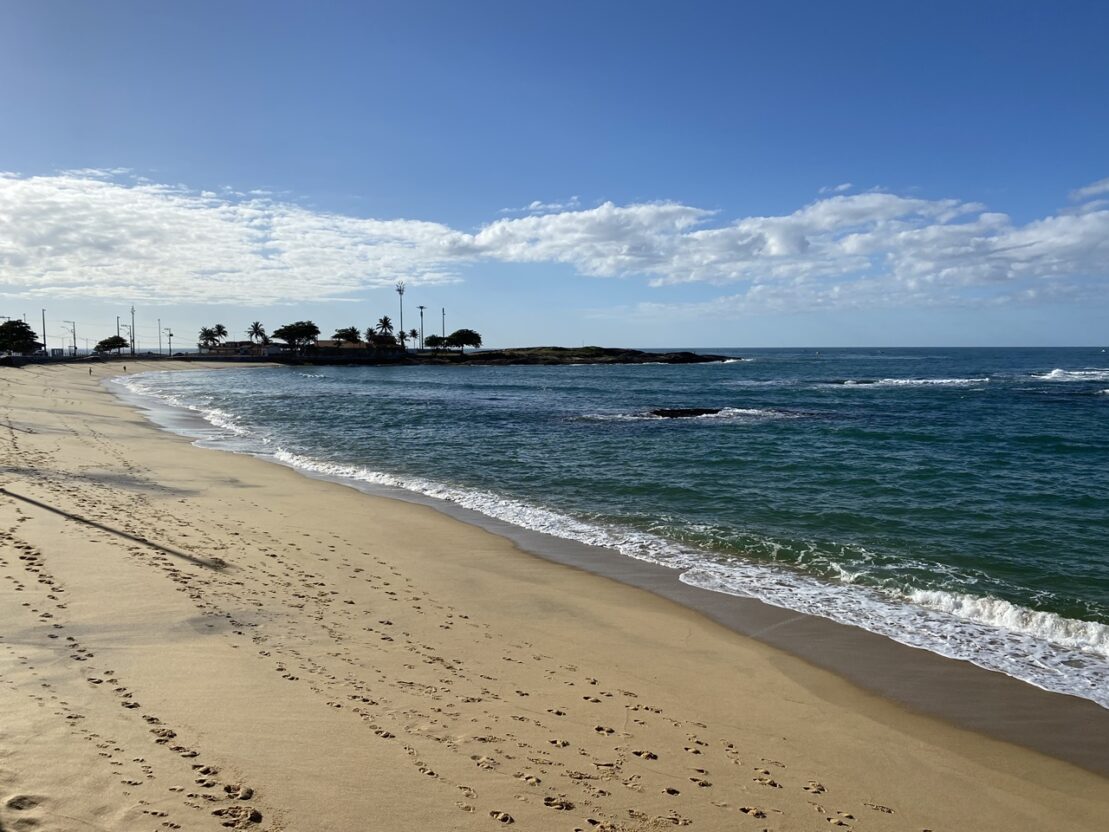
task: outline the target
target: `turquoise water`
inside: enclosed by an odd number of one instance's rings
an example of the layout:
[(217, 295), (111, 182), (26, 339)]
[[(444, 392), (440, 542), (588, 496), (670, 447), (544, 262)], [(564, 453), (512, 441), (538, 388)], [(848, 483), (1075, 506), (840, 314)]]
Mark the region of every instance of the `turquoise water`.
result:
[[(1109, 355), (1097, 349), (724, 350), (745, 360), (694, 366), (439, 367), (278, 368), (145, 374), (128, 380), (133, 391), (196, 410), (213, 424), (204, 441), (233, 450), (261, 453), (302, 469), (439, 496), (525, 527), (608, 547), (613, 557), (630, 556), (672, 565), (691, 583), (839, 620), (1109, 706)], [(661, 407), (719, 407), (720, 415), (678, 420), (654, 418), (647, 411)]]

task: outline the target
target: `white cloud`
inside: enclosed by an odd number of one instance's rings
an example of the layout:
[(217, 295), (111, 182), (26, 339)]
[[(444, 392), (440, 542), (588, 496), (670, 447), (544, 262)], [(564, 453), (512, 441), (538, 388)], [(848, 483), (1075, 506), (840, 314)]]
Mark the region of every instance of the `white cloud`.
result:
[(853, 183), (848, 182), (832, 186), (824, 186), (819, 189), (819, 194), (839, 193), (843, 193), (853, 188)]
[(526, 206), (519, 208), (504, 208), (499, 211), (503, 214), (526, 214), (549, 213), (572, 210), (580, 208), (580, 198), (575, 194), (564, 202), (545, 202), (538, 200), (534, 200)]
[(1072, 191), (1070, 195), (1072, 200), (1079, 201), (1103, 194), (1109, 194), (1109, 177)]
[[(1020, 225), (982, 205), (953, 199), (929, 200), (876, 191), (826, 196), (783, 216), (749, 216), (723, 223), (716, 212), (670, 201), (567, 209), (566, 204), (533, 202), (527, 216), (497, 219), (469, 234), (432, 221), (368, 219), (323, 212), (279, 200), (268, 192), (202, 192), (132, 178), (122, 183), (116, 171), (82, 171), (39, 177), (0, 173), (0, 291), (17, 295), (116, 298), (130, 301), (264, 304), (354, 297), (362, 290), (406, 279), (414, 284), (458, 280), (473, 262), (560, 263), (588, 276), (644, 278), (657, 287), (689, 283), (734, 284), (738, 287), (715, 303), (720, 312), (738, 314), (755, 309), (809, 309), (883, 305), (1030, 302), (1074, 297), (1109, 278), (1109, 205), (1099, 199)], [(1079, 190), (1088, 198), (1103, 192), (1103, 181)]]
[(180, 187), (144, 183), (125, 185), (96, 176), (62, 174), (56, 176), (0, 179), (0, 274), (8, 292), (29, 296), (96, 297), (148, 301), (214, 303), (239, 302), (257, 304), (348, 296), (365, 287), (390, 285), (398, 276), (424, 283), (458, 279), (453, 269), (460, 258), (442, 256), (444, 242), (457, 235), (446, 226), (416, 221), (379, 221), (317, 212), (260, 197), (234, 199), (208, 192), (192, 193)]

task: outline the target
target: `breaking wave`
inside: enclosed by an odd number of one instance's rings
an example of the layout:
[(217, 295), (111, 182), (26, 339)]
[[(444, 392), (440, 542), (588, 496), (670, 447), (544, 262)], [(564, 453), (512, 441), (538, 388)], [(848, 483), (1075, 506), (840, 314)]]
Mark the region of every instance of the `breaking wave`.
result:
[(1098, 368), (1077, 370), (1067, 370), (1056, 368), (1047, 373), (1039, 374), (1033, 374), (1032, 378), (1042, 381), (1065, 382), (1080, 382), (1109, 381), (1109, 369), (1102, 369)]

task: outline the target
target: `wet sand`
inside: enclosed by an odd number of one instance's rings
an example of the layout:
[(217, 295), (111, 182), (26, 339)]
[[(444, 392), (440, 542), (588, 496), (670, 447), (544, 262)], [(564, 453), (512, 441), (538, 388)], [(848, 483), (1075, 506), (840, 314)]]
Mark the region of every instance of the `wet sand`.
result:
[[(1079, 765), (929, 716), (736, 631), (755, 619), (727, 621), (727, 610), (693, 610), (641, 588), (526, 554), (505, 538), (422, 505), (375, 497), (245, 456), (200, 449), (157, 428), (102, 387), (109, 366), (0, 369), (0, 436), (0, 829), (477, 829), (642, 830), (671, 828), (808, 830), (832, 827), (866, 830), (1100, 829), (1109, 811), (1109, 781), (1095, 773), (1097, 750)], [(1042, 694), (1019, 717), (1067, 722), (1065, 698)], [(1085, 734), (1104, 740), (1104, 711), (1092, 707)], [(782, 622), (756, 626), (766, 638), (807, 624)], [(948, 684), (922, 671), (905, 688)], [(1016, 724), (1016, 735), (1032, 735), (1037, 726)]]

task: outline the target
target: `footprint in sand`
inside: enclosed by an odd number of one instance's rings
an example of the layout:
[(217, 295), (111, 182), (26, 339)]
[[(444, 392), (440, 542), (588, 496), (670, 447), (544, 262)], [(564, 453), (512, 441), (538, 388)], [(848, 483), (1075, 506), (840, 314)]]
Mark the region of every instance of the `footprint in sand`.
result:
[(645, 750), (635, 750), (631, 752), (635, 756), (645, 760), (658, 760), (658, 755), (653, 752)]
[(222, 826), (235, 829), (243, 829), (262, 821), (263, 817), (259, 811), (247, 806), (230, 806), (211, 811), (213, 815), (220, 818)]
[(560, 811), (567, 811), (575, 808), (575, 804), (572, 802), (561, 797), (547, 796), (549, 797), (544, 798), (544, 805), (550, 808), (553, 808)]
[(33, 809), (40, 805), (42, 799), (35, 796), (27, 795), (16, 795), (7, 799), (4, 805), (9, 809), (16, 811), (25, 811)]
[(781, 784), (772, 779), (768, 770), (755, 768), (754, 770), (758, 776), (754, 777), (752, 781), (773, 788), (781, 788)]
[(510, 824), (514, 823), (514, 818), (506, 812), (494, 810), (490, 812), (490, 817), (504, 824)]
[(887, 814), (893, 814), (894, 810), (886, 806), (870, 802), (864, 801), (864, 805), (874, 810)]
[(766, 812), (755, 807), (740, 807), (739, 811), (751, 817), (763, 819), (767, 817)]

